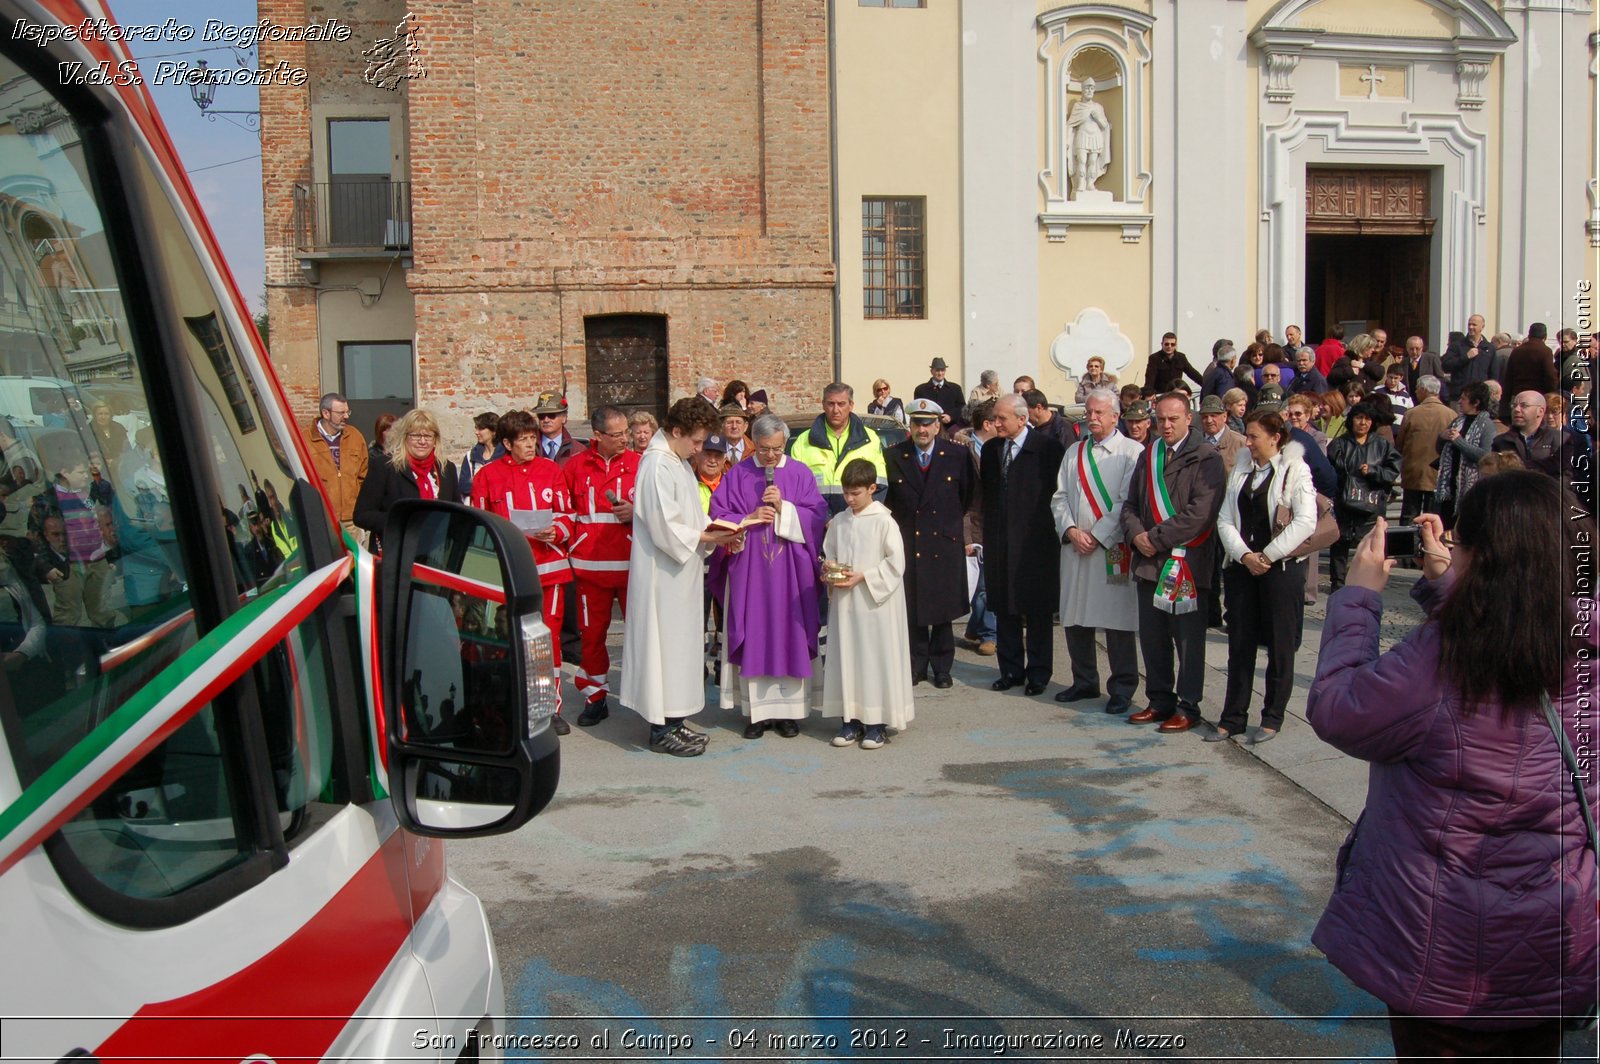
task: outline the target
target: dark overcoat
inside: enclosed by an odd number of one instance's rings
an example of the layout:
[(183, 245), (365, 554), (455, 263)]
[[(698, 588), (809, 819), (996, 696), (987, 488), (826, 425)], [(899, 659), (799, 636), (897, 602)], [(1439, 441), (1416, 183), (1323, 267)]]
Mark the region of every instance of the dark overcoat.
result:
[(888, 487), (885, 502), (901, 531), (906, 553), (904, 578), (909, 619), (914, 626), (930, 626), (952, 621), (968, 613), (963, 517), (972, 498), (976, 479), (968, 448), (936, 438), (926, 473), (919, 466), (914, 441), (908, 440), (885, 451)]
[(1001, 473), (1003, 452), (1011, 441), (999, 435), (985, 443), (980, 460), (980, 478), (982, 482), (986, 588), (989, 608), (997, 614), (1053, 615), (1059, 603), (1059, 544), (1050, 507), (1064, 450), (1058, 442), (1044, 433), (1030, 430), (1004, 478)]

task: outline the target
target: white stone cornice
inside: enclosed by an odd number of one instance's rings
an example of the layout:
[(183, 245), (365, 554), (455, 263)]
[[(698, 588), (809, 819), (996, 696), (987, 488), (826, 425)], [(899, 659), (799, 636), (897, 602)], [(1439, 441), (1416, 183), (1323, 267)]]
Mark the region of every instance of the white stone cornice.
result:
[(1037, 22), (1040, 28), (1046, 31), (1071, 19), (1100, 18), (1120, 21), (1127, 26), (1147, 31), (1155, 25), (1155, 17), (1146, 12), (1114, 4), (1086, 4), (1074, 6), (1056, 8), (1038, 15)]
[(1040, 212), (1039, 220), (1051, 242), (1064, 242), (1071, 226), (1108, 227), (1120, 227), (1122, 242), (1132, 244), (1139, 243), (1144, 231), (1152, 221), (1152, 214), (1119, 211), (1085, 212), (1048, 211)]

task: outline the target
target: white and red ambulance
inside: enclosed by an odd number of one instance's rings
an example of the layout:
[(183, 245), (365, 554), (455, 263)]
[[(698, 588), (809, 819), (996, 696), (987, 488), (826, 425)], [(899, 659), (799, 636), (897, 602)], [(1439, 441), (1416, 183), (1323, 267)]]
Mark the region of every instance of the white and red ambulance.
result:
[(549, 633), (541, 621), (538, 576), (525, 538), (504, 520), (444, 502), (407, 502), (391, 513), (382, 565), (339, 532), (280, 388), (152, 103), (98, 4), (63, 0), (0, 0), (0, 376), (32, 383), (0, 391), (0, 1051), (6, 1060), (472, 1060), (505, 1009), (492, 941), (480, 901), (448, 875), (440, 838), (512, 831), (548, 803), (559, 777)]

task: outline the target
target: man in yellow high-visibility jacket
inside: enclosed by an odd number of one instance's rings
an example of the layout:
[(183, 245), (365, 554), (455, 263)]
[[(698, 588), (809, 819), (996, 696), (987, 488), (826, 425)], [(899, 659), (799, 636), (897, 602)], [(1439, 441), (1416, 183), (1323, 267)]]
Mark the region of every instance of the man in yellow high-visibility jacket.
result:
[(849, 385), (836, 382), (825, 387), (823, 394), (823, 413), (817, 417), (809, 431), (791, 438), (788, 452), (793, 459), (809, 467), (815, 476), (818, 488), (828, 505), (830, 517), (845, 509), (840, 478), (843, 469), (853, 459), (860, 458), (868, 461), (876, 468), (877, 492), (879, 498), (887, 486), (886, 467), (879, 435), (853, 413), (853, 390)]

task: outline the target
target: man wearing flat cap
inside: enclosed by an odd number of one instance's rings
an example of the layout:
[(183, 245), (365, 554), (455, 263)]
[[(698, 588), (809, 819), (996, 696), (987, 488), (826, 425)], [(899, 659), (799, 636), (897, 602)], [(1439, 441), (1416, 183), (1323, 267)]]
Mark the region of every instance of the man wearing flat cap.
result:
[(940, 423), (943, 429), (952, 432), (966, 426), (962, 416), (963, 405), (965, 397), (959, 385), (946, 379), (947, 365), (944, 359), (935, 356), (930, 365), (931, 379), (916, 386), (913, 398), (929, 400), (941, 409)]
[(954, 658), (953, 620), (969, 612), (962, 520), (973, 497), (976, 475), (968, 450), (939, 436), (944, 413), (939, 405), (925, 398), (913, 400), (907, 407), (910, 438), (885, 452), (888, 484), (885, 502), (899, 527), (905, 547), (905, 596), (909, 620), (912, 673), (915, 684), (931, 678), (936, 689), (952, 687), (951, 670)]
[(722, 431), (721, 435), (725, 442), (726, 460), (729, 467), (736, 465), (750, 454), (748, 435), (748, 428), (752, 419), (750, 413), (736, 402), (731, 401), (723, 405), (719, 411), (722, 421)]

